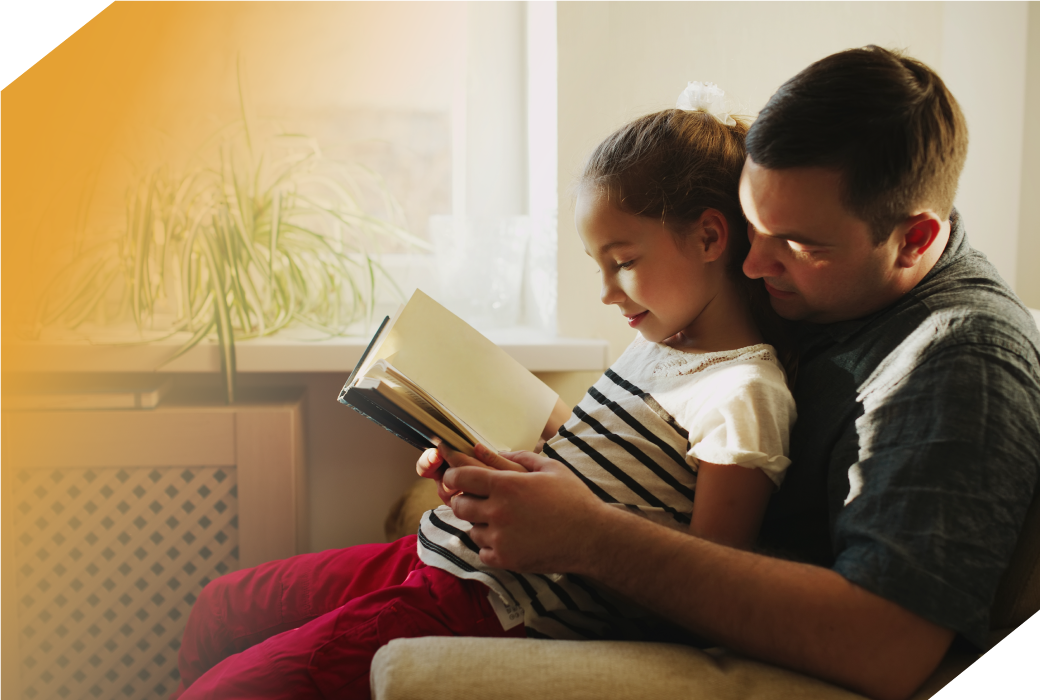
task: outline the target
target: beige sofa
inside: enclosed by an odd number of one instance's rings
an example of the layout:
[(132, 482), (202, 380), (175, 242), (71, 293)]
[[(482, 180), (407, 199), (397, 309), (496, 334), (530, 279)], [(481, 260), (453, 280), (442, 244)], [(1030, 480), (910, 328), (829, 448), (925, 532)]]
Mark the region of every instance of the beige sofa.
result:
[[(426, 637), (393, 641), (379, 650), (372, 663), (371, 683), (374, 700), (602, 700), (609, 697), (630, 700), (677, 698), (692, 700), (776, 700), (794, 698), (809, 700), (862, 700), (862, 696), (809, 677), (736, 655), (723, 649), (702, 650), (662, 643), (545, 641), (541, 640)], [(1040, 610), (1040, 489), (1037, 490), (1011, 563), (1003, 578), (992, 609), (993, 640), (998, 640)], [(421, 482), (395, 506), (387, 521), (388, 538), (415, 531), (420, 513), (439, 504), (430, 482)], [(914, 696), (914, 700), (929, 698), (979, 657), (954, 649)]]

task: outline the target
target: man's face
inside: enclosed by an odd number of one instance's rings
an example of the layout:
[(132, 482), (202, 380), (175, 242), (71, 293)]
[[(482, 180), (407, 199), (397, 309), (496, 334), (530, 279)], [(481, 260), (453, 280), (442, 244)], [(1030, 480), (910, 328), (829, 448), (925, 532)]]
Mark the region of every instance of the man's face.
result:
[(752, 279), (763, 278), (776, 313), (787, 319), (826, 323), (858, 318), (885, 307), (898, 298), (895, 236), (880, 246), (875, 246), (867, 223), (848, 212), (841, 202), (841, 180), (838, 171), (818, 167), (771, 170), (757, 165), (748, 157), (740, 181), (740, 200), (749, 224), (750, 251), (743, 266), (744, 273)]

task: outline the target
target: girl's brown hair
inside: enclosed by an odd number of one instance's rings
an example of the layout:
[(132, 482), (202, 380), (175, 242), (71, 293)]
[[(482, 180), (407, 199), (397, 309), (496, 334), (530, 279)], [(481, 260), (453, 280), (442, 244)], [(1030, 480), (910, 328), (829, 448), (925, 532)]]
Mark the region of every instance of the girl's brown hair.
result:
[(729, 226), (728, 253), (728, 270), (744, 292), (754, 320), (766, 341), (775, 347), (792, 383), (796, 369), (796, 356), (786, 323), (773, 312), (762, 280), (750, 280), (742, 273), (742, 265), (751, 247), (738, 193), (740, 176), (746, 158), (745, 139), (749, 125), (740, 119), (731, 127), (706, 112), (671, 109), (643, 116), (613, 133), (596, 148), (587, 160), (579, 182), (581, 188), (592, 188), (606, 196), (608, 201), (626, 213), (658, 219), (675, 231), (682, 230), (682, 224), (694, 224), (707, 208), (716, 209), (724, 215)]

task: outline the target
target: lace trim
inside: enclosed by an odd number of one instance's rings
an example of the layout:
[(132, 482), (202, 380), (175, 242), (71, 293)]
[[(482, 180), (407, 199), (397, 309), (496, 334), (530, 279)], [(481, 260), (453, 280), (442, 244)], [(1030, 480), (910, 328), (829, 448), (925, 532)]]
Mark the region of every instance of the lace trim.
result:
[(781, 367), (772, 347), (764, 344), (760, 344), (737, 350), (703, 354), (685, 353), (677, 350), (675, 355), (657, 363), (653, 370), (652, 375), (680, 376), (694, 374), (725, 363), (755, 361), (766, 361)]

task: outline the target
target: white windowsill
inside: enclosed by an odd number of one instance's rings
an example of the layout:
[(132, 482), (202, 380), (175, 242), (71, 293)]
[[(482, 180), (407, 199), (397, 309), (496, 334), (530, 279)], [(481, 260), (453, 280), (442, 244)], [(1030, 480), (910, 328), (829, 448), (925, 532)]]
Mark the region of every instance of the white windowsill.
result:
[[(219, 348), (215, 341), (204, 341), (173, 362), (162, 364), (180, 348), (183, 340), (171, 339), (152, 343), (116, 345), (81, 341), (55, 341), (5, 345), (4, 350), (4, 372), (157, 372), (172, 373), (218, 372), (220, 368)], [(369, 342), (370, 336), (343, 337), (316, 341), (303, 340), (281, 334), (271, 337), (236, 342), (237, 371), (249, 373), (299, 372), (351, 372)], [(529, 370), (546, 372), (555, 371), (605, 370), (608, 366), (608, 342), (600, 339), (579, 339), (555, 337), (532, 328), (489, 330), (485, 334)]]

